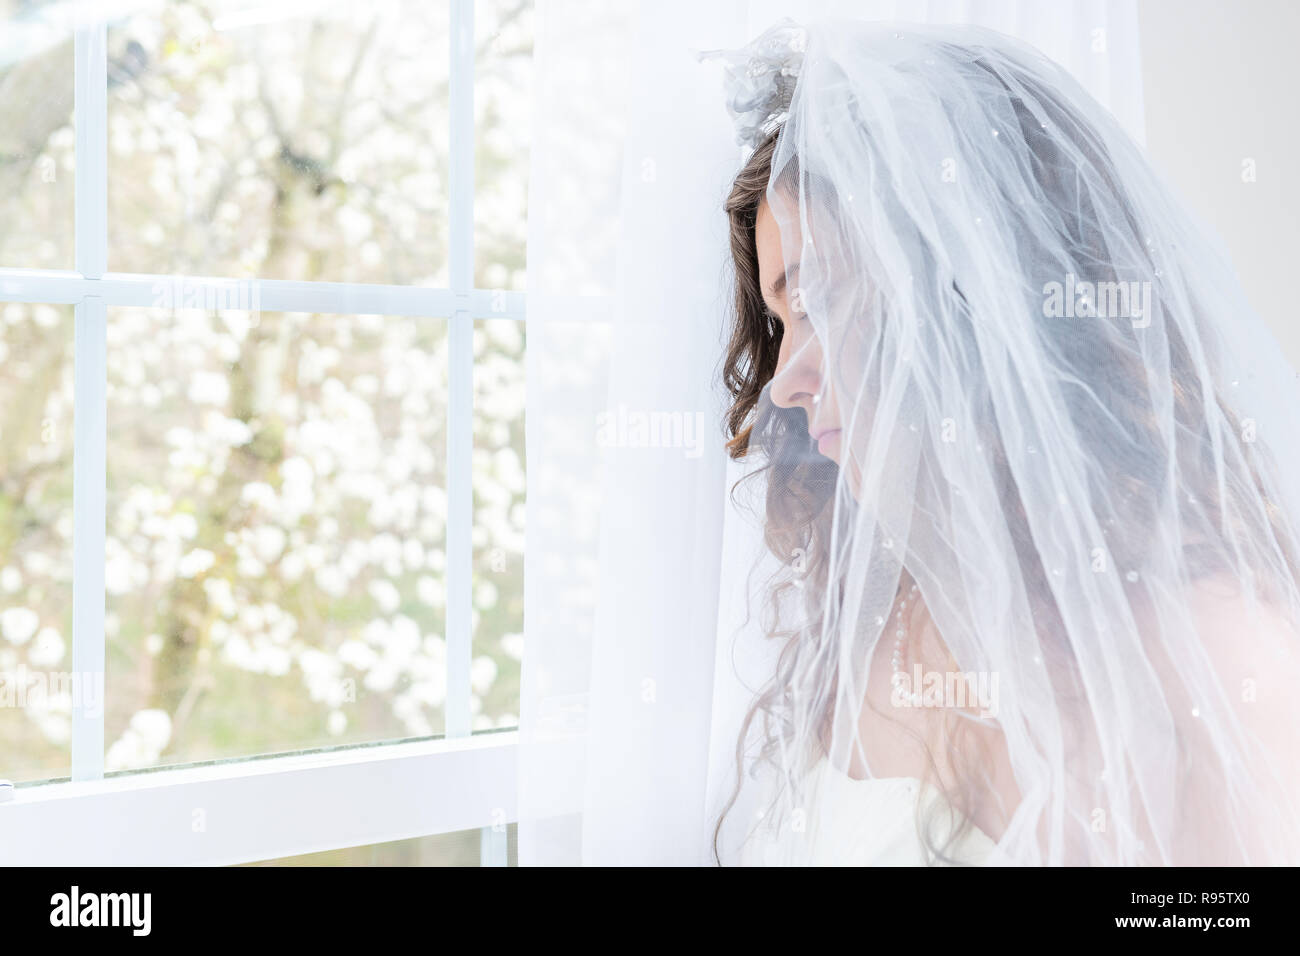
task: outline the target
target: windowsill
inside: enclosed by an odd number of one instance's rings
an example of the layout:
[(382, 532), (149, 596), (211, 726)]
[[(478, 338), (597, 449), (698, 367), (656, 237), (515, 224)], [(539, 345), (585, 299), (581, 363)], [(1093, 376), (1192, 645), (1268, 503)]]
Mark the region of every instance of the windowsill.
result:
[(0, 846), (5, 846), (5, 865), (216, 865), (261, 860), (502, 824), (514, 821), (517, 731), (508, 731), (455, 739), (437, 739), (352, 748), (119, 775), (101, 780), (42, 784), (17, 789), (12, 800), (0, 806)]

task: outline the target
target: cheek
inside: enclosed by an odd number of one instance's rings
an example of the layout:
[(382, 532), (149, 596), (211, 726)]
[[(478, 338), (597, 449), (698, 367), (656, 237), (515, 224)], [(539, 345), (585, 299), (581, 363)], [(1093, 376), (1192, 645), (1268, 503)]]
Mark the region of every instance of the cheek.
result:
[(793, 349), (793, 344), (790, 336), (780, 332), (780, 342), (778, 350), (776, 367), (774, 374), (778, 375), (782, 373), (788, 365), (790, 356)]
[(787, 327), (782, 340), (782, 353), (787, 362), (793, 362), (804, 368), (812, 366), (821, 367), (823, 354), (820, 341), (810, 323), (806, 321), (797, 321)]
[(779, 373), (790, 367), (792, 363), (797, 363), (802, 360), (802, 348), (803, 344), (800, 339), (799, 333), (788, 326), (783, 326), (778, 357), (777, 372)]
[(876, 405), (881, 389), (881, 369), (878, 345), (864, 329), (831, 330), (832, 345), (826, 355), (826, 376), (836, 396), (841, 414), (848, 420), (854, 410), (869, 410)]

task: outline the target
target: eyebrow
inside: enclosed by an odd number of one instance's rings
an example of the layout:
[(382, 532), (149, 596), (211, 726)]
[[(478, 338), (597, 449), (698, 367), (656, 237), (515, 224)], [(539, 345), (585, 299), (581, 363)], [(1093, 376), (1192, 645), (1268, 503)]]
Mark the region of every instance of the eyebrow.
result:
[(790, 266), (772, 282), (768, 291), (770, 296), (776, 296), (782, 294), (786, 287), (789, 281), (793, 280), (797, 275), (801, 264), (797, 262)]

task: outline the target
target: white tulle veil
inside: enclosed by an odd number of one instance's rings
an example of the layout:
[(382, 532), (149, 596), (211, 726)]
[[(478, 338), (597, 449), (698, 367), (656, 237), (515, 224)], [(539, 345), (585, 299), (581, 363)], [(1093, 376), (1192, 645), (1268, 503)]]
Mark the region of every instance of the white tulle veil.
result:
[[(819, 759), (860, 776), (884, 775), (879, 720), (863, 721), (864, 703), (884, 680), (891, 707), (925, 711), (936, 785), (959, 816), (997, 821), (995, 862), (1034, 864), (1297, 863), (1297, 713), (1300, 396), (1296, 381), (1214, 240), (1182, 208), (1115, 120), (1063, 70), (1025, 44), (984, 29), (835, 21), (804, 26), (782, 21), (745, 48), (723, 52), (739, 138), (772, 156), (766, 200), (778, 224), (791, 288), (790, 325), (752, 314), (733, 389), (745, 412), (741, 444), (758, 469), (750, 485), (782, 573), (755, 588), (755, 610), (781, 651), (738, 746), (742, 785), (765, 788), (764, 814), (741, 829), (752, 839), (772, 838), (819, 811), (805, 777)], [(832, 408), (840, 431), (838, 468), (810, 440), (808, 411)], [(771, 377), (780, 336), (802, 336)], [(954, 855), (950, 839), (930, 844), (935, 860)]]

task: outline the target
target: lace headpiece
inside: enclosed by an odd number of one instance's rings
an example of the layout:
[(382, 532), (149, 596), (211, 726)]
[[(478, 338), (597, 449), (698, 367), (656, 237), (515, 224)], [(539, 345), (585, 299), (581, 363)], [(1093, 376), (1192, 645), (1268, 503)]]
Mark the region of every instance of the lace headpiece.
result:
[(806, 30), (788, 17), (779, 21), (750, 43), (737, 49), (704, 51), (698, 54), (699, 60), (722, 59), (726, 65), (724, 82), (727, 93), (727, 106), (735, 123), (737, 144), (754, 148), (774, 131), (788, 115), (800, 70), (807, 37)]

